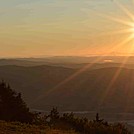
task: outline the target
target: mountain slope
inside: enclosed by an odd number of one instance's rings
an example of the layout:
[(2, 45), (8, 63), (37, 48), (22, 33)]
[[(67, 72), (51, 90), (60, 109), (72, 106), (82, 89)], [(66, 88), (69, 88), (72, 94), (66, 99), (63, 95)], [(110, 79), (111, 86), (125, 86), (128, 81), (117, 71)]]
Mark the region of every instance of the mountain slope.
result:
[[(10, 83), (12, 87), (23, 94), (24, 99), (32, 109), (50, 110), (54, 106), (58, 106), (62, 110), (83, 110), (81, 111), (90, 110), (97, 110), (115, 112), (119, 111), (123, 112), (134, 112), (134, 99), (133, 101), (134, 93), (134, 69), (129, 69), (123, 68), (113, 67), (90, 70), (80, 73), (77, 75), (73, 75), (79, 70), (61, 67), (51, 66), (39, 66), (31, 67), (9, 66), (0, 66), (0, 78)], [(120, 69), (120, 74), (119, 72)]]
[(12, 87), (18, 91), (22, 93), (25, 100), (28, 104), (36, 97), (42, 93), (42, 89), (44, 91), (46, 91), (53, 87), (60, 82), (66, 78), (74, 72), (74, 71), (75, 70), (61, 67), (43, 66), (27, 67), (25, 67), (17, 66), (11, 65), (13, 66), (0, 66), (0, 79), (2, 79), (11, 84)]
[(52, 90), (50, 93), (42, 95), (41, 96), (35, 103), (34, 101), (34, 106), (41, 108), (47, 109), (48, 107), (46, 106), (51, 105), (58, 106), (63, 110), (96, 110), (116, 112), (122, 111), (126, 112), (133, 112), (134, 110), (134, 99), (133, 101), (134, 93), (134, 81), (133, 83), (134, 77), (134, 70), (126, 69), (122, 68), (121, 72), (117, 75), (119, 68), (102, 68), (104, 69), (99, 69), (83, 73), (77, 76), (76, 78), (72, 79), (68, 82)]

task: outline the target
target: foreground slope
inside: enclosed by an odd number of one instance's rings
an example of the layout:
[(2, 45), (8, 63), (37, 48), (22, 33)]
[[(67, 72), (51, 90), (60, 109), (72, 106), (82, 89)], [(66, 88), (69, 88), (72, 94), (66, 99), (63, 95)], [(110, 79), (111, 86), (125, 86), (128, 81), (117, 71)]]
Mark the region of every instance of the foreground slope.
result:
[(38, 126), (34, 125), (30, 125), (18, 123), (10, 123), (2, 121), (0, 121), (0, 134), (77, 134), (74, 132), (69, 131), (55, 130), (51, 129), (51, 130), (45, 127), (42, 127), (42, 128)]

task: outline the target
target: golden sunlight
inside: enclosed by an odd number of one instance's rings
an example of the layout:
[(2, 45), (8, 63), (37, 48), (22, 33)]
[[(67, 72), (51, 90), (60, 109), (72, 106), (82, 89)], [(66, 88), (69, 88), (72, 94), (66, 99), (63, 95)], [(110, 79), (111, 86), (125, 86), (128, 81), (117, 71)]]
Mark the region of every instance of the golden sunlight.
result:
[[(76, 72), (64, 80), (56, 86), (48, 91), (46, 94), (47, 95), (48, 95), (58, 89), (62, 86), (66, 84), (74, 79), (79, 75), (87, 70), (93, 66), (94, 64), (95, 63), (104, 58), (104, 56), (106, 56), (118, 49), (127, 45), (128, 48), (129, 46), (129, 49), (126, 49), (126, 56), (123, 61), (119, 68), (115, 73), (113, 77), (107, 87), (103, 97), (102, 96), (102, 101), (100, 102), (100, 106), (103, 102), (109, 91), (109, 90), (115, 82), (119, 75), (122, 70), (122, 69), (130, 56), (134, 51), (134, 46), (132, 45), (128, 46), (128, 42), (129, 43), (134, 41), (134, 14), (132, 14), (129, 10), (119, 3), (115, 1), (115, 2), (120, 9), (127, 15), (130, 20), (131, 21), (127, 21), (122, 19), (117, 18), (104, 14), (97, 13), (96, 15), (98, 15), (107, 19), (109, 19), (120, 24), (121, 25), (123, 25), (128, 28), (110, 32), (109, 31), (109, 35), (113, 34), (117, 35), (118, 34), (126, 34), (129, 36), (125, 38), (119, 43), (114, 45), (114, 47), (108, 51), (108, 52), (103, 55), (99, 56), (101, 57), (96, 58), (92, 64), (88, 64), (82, 68), (81, 68)], [(44, 95), (40, 95), (35, 101), (44, 97)], [(108, 33), (105, 33), (104, 35), (105, 37)], [(131, 44), (133, 44), (132, 42)]]
[[(117, 23), (121, 25), (123, 25), (128, 28), (126, 28), (119, 30), (115, 30), (111, 32), (110, 32), (106, 35), (115, 35), (120, 34), (118, 35), (122, 34), (126, 34), (127, 36), (127, 37), (123, 39), (120, 43), (116, 44), (115, 45), (107, 54), (107, 55), (119, 49), (125, 47), (123, 48), (128, 48), (124, 50), (126, 51), (124, 52), (126, 56), (127, 56), (131, 55), (134, 51), (134, 47), (133, 44), (134, 46), (133, 40), (134, 42), (134, 14), (132, 13), (125, 7), (120, 3), (116, 1), (114, 1), (119, 8), (120, 9), (126, 14), (129, 20), (129, 21), (125, 19), (120, 19), (118, 16), (118, 18), (104, 14), (102, 14), (98, 13), (98, 15), (105, 18)], [(131, 44), (132, 46), (132, 47), (129, 45), (127, 44)], [(104, 36), (107, 34), (103, 34)]]
[(134, 38), (134, 23), (131, 29), (131, 31)]

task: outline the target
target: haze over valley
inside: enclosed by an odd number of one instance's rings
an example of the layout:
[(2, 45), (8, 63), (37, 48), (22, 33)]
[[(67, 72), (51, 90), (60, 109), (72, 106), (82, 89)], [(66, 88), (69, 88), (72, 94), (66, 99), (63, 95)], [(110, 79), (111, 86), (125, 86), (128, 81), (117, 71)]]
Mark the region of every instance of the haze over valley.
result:
[[(134, 59), (132, 56), (127, 64), (126, 62), (122, 67), (121, 58), (122, 60), (126, 57), (105, 57), (112, 60), (116, 60), (118, 62), (103, 62), (107, 60), (99, 61), (95, 63), (91, 60), (96, 57), (72, 57), (70, 62), (70, 57), (55, 57), (48, 59), (49, 58), (35, 59), (4, 59), (0, 60), (0, 78), (11, 84), (12, 87), (18, 92), (22, 93), (24, 99), (30, 107), (32, 109), (48, 111), (53, 107), (56, 106), (62, 111), (94, 111), (120, 113), (134, 113), (134, 102), (133, 98), (134, 92), (134, 82), (133, 84), (134, 76), (134, 65), (130, 62)], [(81, 60), (75, 61), (80, 58)], [(73, 59), (75, 59), (73, 63)], [(86, 61), (89, 60), (89, 62)]]

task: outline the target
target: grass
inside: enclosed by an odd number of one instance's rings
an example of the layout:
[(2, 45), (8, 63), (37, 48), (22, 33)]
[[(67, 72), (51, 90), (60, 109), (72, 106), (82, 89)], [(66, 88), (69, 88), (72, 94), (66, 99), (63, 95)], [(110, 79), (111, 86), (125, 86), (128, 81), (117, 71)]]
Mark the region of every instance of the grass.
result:
[(51, 130), (48, 128), (44, 126), (38, 126), (34, 125), (24, 124), (17, 122), (10, 122), (0, 121), (0, 134), (78, 134), (72, 131), (67, 131), (55, 130)]

